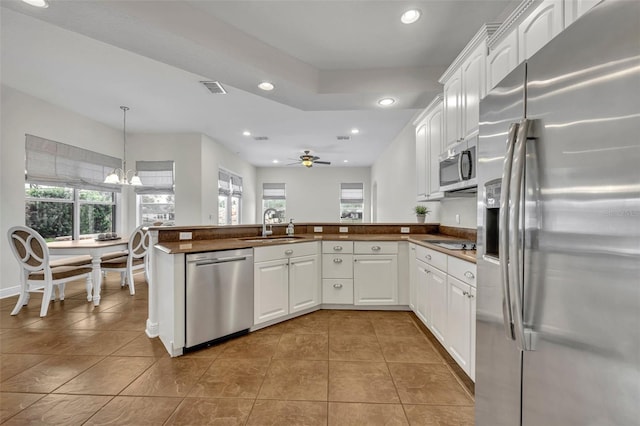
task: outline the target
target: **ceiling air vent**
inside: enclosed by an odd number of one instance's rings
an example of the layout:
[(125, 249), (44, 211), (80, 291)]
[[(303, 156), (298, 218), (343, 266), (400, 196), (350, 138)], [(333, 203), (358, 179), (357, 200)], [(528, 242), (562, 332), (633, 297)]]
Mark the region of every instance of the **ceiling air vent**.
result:
[(225, 94), (227, 93), (225, 89), (223, 87), (220, 82), (216, 81), (201, 81), (200, 83), (204, 85), (212, 94)]
[(259, 141), (264, 141), (269, 140), (269, 137), (265, 136), (258, 136), (254, 137), (254, 140)]
[(347, 141), (351, 139), (351, 137), (347, 135), (348, 136), (337, 136), (337, 140), (342, 141)]

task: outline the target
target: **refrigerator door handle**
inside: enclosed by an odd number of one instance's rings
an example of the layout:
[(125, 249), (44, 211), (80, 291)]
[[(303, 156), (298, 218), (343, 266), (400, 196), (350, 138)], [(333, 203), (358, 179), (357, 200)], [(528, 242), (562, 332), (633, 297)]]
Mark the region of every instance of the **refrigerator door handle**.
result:
[(509, 284), (509, 253), (508, 249), (509, 245), (509, 216), (508, 212), (510, 184), (514, 147), (518, 129), (518, 123), (512, 123), (509, 128), (507, 142), (507, 148), (503, 168), (499, 215), (499, 247), (503, 247), (499, 252), (499, 258), (503, 298), (502, 303), (504, 328), (507, 338), (511, 340), (515, 340), (515, 335), (513, 327), (513, 315), (511, 309), (511, 304)]
[(531, 123), (529, 119), (523, 119), (518, 126), (517, 136), (514, 149), (510, 183), (509, 210), (509, 260), (510, 264), (509, 273), (509, 281), (511, 300), (511, 310), (513, 315), (515, 338), (518, 348), (523, 351), (533, 350), (531, 343), (531, 334), (525, 330), (522, 298), (523, 294), (523, 287), (522, 282), (523, 274), (522, 263), (520, 257), (520, 249), (522, 188), (524, 176), (524, 167), (526, 158), (526, 143)]

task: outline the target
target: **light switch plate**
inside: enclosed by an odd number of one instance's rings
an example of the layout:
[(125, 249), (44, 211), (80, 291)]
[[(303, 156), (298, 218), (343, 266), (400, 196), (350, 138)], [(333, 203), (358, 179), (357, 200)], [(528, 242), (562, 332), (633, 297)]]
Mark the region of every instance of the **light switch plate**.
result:
[(323, 232), (323, 227), (321, 226), (314, 226), (314, 232)]
[(182, 240), (191, 240), (192, 238), (192, 232), (180, 232), (179, 235), (179, 239)]
[(401, 227), (400, 232), (403, 233), (410, 233), (410, 227)]
[(342, 233), (348, 233), (348, 227), (339, 227), (339, 232)]

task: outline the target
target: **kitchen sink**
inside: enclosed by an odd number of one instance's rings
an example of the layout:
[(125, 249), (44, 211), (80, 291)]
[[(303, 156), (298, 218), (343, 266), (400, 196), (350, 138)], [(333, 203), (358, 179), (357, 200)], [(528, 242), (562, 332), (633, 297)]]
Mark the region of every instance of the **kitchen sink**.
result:
[(305, 238), (300, 236), (277, 236), (273, 237), (256, 237), (240, 238), (241, 240), (249, 242), (259, 242), (263, 243), (272, 242), (286, 242), (299, 240)]

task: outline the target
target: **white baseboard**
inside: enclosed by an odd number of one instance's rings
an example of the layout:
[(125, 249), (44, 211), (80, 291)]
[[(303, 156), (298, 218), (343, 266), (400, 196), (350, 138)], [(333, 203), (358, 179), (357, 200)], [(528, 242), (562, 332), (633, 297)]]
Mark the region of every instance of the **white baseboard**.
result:
[(16, 285), (18, 286), (9, 287), (9, 288), (0, 289), (0, 299), (15, 296), (19, 294), (20, 294), (20, 285)]

